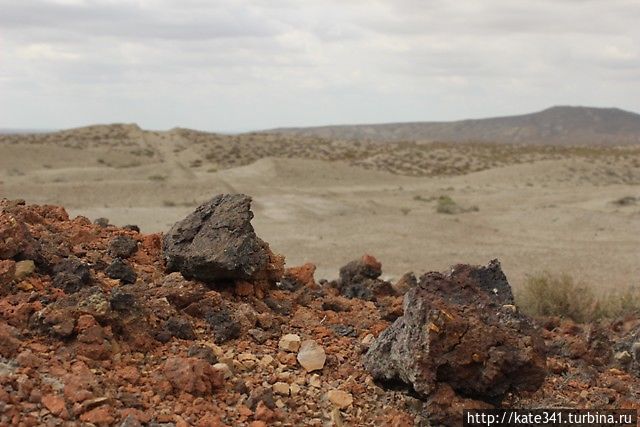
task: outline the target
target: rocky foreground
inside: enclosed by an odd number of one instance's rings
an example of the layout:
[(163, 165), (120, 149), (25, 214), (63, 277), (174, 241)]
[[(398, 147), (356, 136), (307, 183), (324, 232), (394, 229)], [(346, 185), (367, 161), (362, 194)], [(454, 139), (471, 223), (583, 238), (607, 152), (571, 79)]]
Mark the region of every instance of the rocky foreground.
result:
[(381, 280), (381, 264), (368, 254), (343, 266), (336, 281), (315, 280), (313, 264), (284, 269), (284, 257), (273, 253), (251, 227), (250, 197), (242, 195), (219, 195), (201, 206), (165, 234), (141, 235), (136, 226), (114, 227), (103, 219), (92, 223), (85, 217), (69, 218), (63, 207), (27, 205), (20, 201), (0, 201), (0, 425), (32, 426), (85, 425), (149, 426), (384, 425), (394, 426), (461, 425), (462, 409), (503, 407), (640, 408), (640, 319), (617, 319), (597, 324), (580, 324), (556, 318), (531, 319), (520, 313), (498, 261), (482, 266), (457, 265), (447, 273), (407, 274), (396, 284)]

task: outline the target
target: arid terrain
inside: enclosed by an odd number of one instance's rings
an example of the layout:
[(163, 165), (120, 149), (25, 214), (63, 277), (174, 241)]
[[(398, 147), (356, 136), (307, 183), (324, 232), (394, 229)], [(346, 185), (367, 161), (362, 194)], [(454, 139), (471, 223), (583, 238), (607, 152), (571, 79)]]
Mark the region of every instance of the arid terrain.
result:
[(565, 273), (598, 289), (616, 289), (640, 284), (640, 147), (632, 144), (618, 147), (464, 143), (379, 142), (328, 140), (317, 137), (255, 133), (230, 136), (179, 129), (163, 132), (142, 130), (134, 125), (89, 126), (50, 134), (0, 135), (0, 197), (24, 199), (30, 203), (63, 205), (72, 215), (84, 215), (92, 220), (106, 216), (115, 225), (138, 224), (143, 232), (162, 232), (198, 204), (221, 192), (242, 192), (252, 196), (256, 230), (293, 266), (309, 260), (317, 264), (319, 277), (333, 278), (341, 264), (365, 252), (375, 254), (386, 266), (384, 273), (395, 279), (407, 271), (441, 270), (457, 262), (481, 263), (499, 257), (513, 285), (518, 289), (527, 274), (547, 270), (553, 273)]
[[(231, 426), (461, 426), (463, 409), (503, 408), (512, 409), (550, 408), (637, 409), (640, 405), (640, 297), (640, 146), (395, 142), (327, 140), (320, 137), (263, 133), (220, 135), (189, 130), (145, 131), (134, 125), (103, 125), (49, 133), (0, 135), (0, 424), (19, 426), (220, 427)], [(597, 304), (581, 283), (604, 298)]]

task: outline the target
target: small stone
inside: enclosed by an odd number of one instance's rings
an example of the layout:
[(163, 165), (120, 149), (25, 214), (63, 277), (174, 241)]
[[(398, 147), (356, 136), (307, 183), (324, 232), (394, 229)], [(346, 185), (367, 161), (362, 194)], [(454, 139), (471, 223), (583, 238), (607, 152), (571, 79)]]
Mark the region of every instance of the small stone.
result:
[(94, 220), (94, 224), (97, 225), (102, 228), (105, 228), (109, 226), (109, 219), (102, 217), (101, 217)]
[(353, 398), (351, 394), (347, 392), (341, 390), (333, 389), (335, 390), (330, 390), (327, 394), (328, 399), (336, 406), (341, 409), (347, 408), (349, 406), (353, 404)]
[(42, 397), (41, 401), (44, 407), (46, 407), (53, 415), (59, 416), (66, 412), (66, 408), (65, 401), (61, 396), (51, 395), (46, 395)]
[(213, 368), (221, 373), (224, 379), (228, 379), (232, 377), (233, 377), (233, 373), (228, 364), (224, 363), (217, 363), (213, 365)]
[(517, 313), (518, 310), (516, 305), (510, 304), (506, 304), (502, 306), (502, 307), (508, 310), (509, 310), (514, 313)]
[(259, 363), (261, 367), (265, 368), (273, 364), (275, 360), (272, 356), (268, 355), (266, 355), (261, 359), (260, 359)]
[(615, 353), (614, 358), (621, 363), (625, 364), (629, 362), (633, 359), (632, 358), (631, 354), (627, 351), (622, 351)]
[(129, 236), (117, 236), (111, 240), (108, 250), (109, 255), (115, 258), (127, 258), (137, 251), (138, 245), (137, 241)]
[(301, 345), (301, 338), (296, 334), (287, 334), (282, 336), (280, 340), (278, 345), (281, 350), (289, 352), (296, 352), (300, 349)]
[(368, 347), (371, 345), (375, 338), (373, 334), (368, 334), (362, 339), (361, 343), (363, 346)]
[(320, 388), (321, 386), (321, 379), (319, 375), (315, 374), (312, 374), (308, 381), (309, 385), (316, 388)]
[(26, 278), (35, 272), (35, 265), (34, 261), (30, 260), (25, 260), (19, 261), (15, 264), (15, 273), (14, 275), (16, 280), (20, 281)]
[(298, 351), (297, 359), (301, 366), (308, 372), (323, 369), (326, 359), (326, 355), (323, 347), (315, 342), (314, 340), (306, 340), (301, 343), (299, 353)]
[(340, 408), (334, 408), (331, 413), (331, 420), (334, 426), (339, 427), (343, 427), (344, 423), (342, 415), (339, 409)]
[(290, 385), (289, 389), (292, 396), (295, 396), (299, 394), (301, 390), (301, 388), (298, 384), (294, 383)]
[(236, 295), (243, 297), (253, 296), (254, 292), (254, 286), (252, 283), (245, 281), (240, 281), (236, 283), (235, 290)]
[(273, 384), (272, 388), (274, 392), (281, 395), (288, 396), (290, 391), (290, 385), (284, 382), (275, 382), (277, 383)]
[(580, 392), (580, 397), (583, 398), (587, 398), (589, 395), (588, 391), (586, 390), (584, 390)]
[(130, 265), (120, 258), (116, 258), (106, 269), (105, 272), (107, 276), (113, 279), (118, 279), (125, 283), (132, 284), (136, 282), (137, 276), (136, 272)]

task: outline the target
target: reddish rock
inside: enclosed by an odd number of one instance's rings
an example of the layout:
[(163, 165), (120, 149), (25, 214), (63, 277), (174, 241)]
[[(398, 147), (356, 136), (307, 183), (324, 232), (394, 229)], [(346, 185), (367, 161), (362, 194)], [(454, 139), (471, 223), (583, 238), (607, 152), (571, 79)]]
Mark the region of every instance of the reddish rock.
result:
[(14, 279), (16, 270), (16, 265), (15, 261), (11, 260), (0, 260), (0, 296), (7, 295), (10, 291), (9, 286)]
[(97, 426), (110, 426), (114, 424), (115, 420), (113, 413), (113, 409), (109, 406), (105, 405), (93, 409), (85, 413), (80, 416), (80, 420), (87, 423), (91, 423)]
[(514, 304), (511, 289), (498, 263), (495, 259), (487, 267), (457, 266), (448, 274), (428, 273), (421, 278), (420, 284), (405, 295), (403, 316), (398, 319), (374, 341), (364, 358), (365, 368), (379, 381), (402, 381), (424, 397), (431, 395), (440, 383), (448, 384), (458, 393), (488, 400), (499, 398), (509, 391), (534, 391), (540, 387), (546, 376), (545, 351), (544, 342), (529, 318), (506, 307)]
[(0, 354), (4, 357), (9, 358), (13, 357), (17, 354), (19, 349), (21, 345), (20, 336), (19, 332), (13, 327), (1, 322), (0, 323)]
[(176, 390), (198, 395), (204, 395), (212, 393), (213, 390), (222, 386), (224, 382), (222, 374), (207, 362), (201, 359), (189, 357), (190, 358), (170, 357), (165, 363), (163, 367), (163, 372), (165, 376)]
[(374, 257), (365, 254), (361, 259), (352, 261), (340, 269), (340, 278), (334, 284), (341, 294), (349, 298), (358, 298), (368, 300), (375, 300), (380, 297), (393, 295), (397, 294), (390, 283), (378, 278), (382, 274), (381, 265)]
[(281, 287), (288, 290), (296, 290), (303, 287), (317, 287), (314, 277), (314, 274), (316, 270), (316, 265), (312, 263), (305, 263), (304, 265), (296, 267), (292, 267), (285, 270), (284, 274), (281, 281)]
[(63, 397), (51, 394), (42, 396), (41, 401), (42, 405), (48, 409), (51, 413), (59, 417), (63, 418), (67, 418), (68, 414), (65, 401)]
[[(3, 209), (0, 213), (0, 242), (3, 242), (0, 246), (0, 259), (10, 259), (14, 258), (35, 260), (38, 259), (39, 245), (35, 240), (29, 231), (27, 225), (13, 214)], [(0, 208), (5, 208), (1, 204)]]

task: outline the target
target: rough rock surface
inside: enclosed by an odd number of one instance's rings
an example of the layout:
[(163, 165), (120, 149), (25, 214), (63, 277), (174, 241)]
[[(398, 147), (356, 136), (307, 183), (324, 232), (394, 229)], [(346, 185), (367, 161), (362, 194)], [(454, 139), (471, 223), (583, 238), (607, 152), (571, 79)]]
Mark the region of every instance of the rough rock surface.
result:
[(498, 400), (509, 391), (535, 391), (543, 383), (546, 373), (544, 342), (529, 318), (503, 306), (514, 304), (512, 291), (498, 263), (495, 259), (485, 267), (457, 266), (448, 274), (428, 273), (422, 277), (418, 286), (409, 290), (404, 300), (404, 315), (378, 337), (365, 355), (364, 365), (374, 378), (383, 381), (401, 381), (426, 398), (435, 391), (439, 383), (445, 383), (461, 394), (488, 401)]
[(390, 282), (379, 279), (382, 272), (381, 264), (377, 259), (370, 255), (364, 254), (361, 259), (355, 260), (340, 268), (340, 277), (338, 281), (334, 283), (340, 293), (349, 298), (358, 298), (368, 300), (375, 300), (383, 296), (397, 295)]
[[(284, 288), (260, 288), (260, 279), (247, 281), (253, 292), (238, 292), (234, 286), (210, 287), (198, 280), (187, 280), (178, 272), (166, 273), (159, 234), (141, 234), (133, 228), (101, 227), (82, 217), (70, 219), (63, 208), (2, 200), (0, 204), (0, 224), (12, 224), (32, 237), (27, 246), (15, 240), (0, 241), (0, 343), (0, 425), (33, 426), (217, 426), (282, 426), (366, 425), (395, 426), (460, 425), (463, 408), (490, 408), (496, 405), (459, 393), (449, 383), (438, 382), (436, 390), (422, 401), (403, 389), (382, 389), (362, 365), (362, 354), (390, 324), (389, 319), (403, 312), (399, 296), (382, 296), (373, 301), (344, 297), (336, 287), (323, 279), (312, 285), (309, 266), (291, 270), (304, 286), (294, 291)], [(637, 369), (640, 320), (637, 315), (592, 325), (551, 318), (538, 319), (547, 348), (549, 372), (542, 386), (535, 393), (507, 394), (500, 405), (507, 408), (555, 407), (584, 408), (636, 408), (640, 406), (640, 374)], [(125, 260), (138, 277), (133, 285), (110, 278), (104, 270), (116, 259), (109, 252), (110, 242), (122, 234), (138, 242), (138, 249)], [(304, 341), (312, 340), (325, 351), (324, 368), (308, 373), (297, 359), (297, 354), (278, 347), (286, 334), (296, 334)], [(60, 272), (75, 276), (81, 284), (78, 289), (57, 287), (55, 279)], [(15, 278), (16, 261), (33, 260), (37, 269), (22, 279)]]
[(253, 217), (250, 207), (251, 198), (242, 194), (222, 194), (201, 205), (192, 213), (174, 225), (163, 239), (163, 252), (169, 271), (180, 271), (185, 278), (192, 278), (207, 282), (213, 282), (221, 280), (244, 280), (260, 278), (276, 281), (282, 276), (282, 269), (270, 269), (274, 256), (271, 252), (268, 245), (257, 237), (250, 222)]

